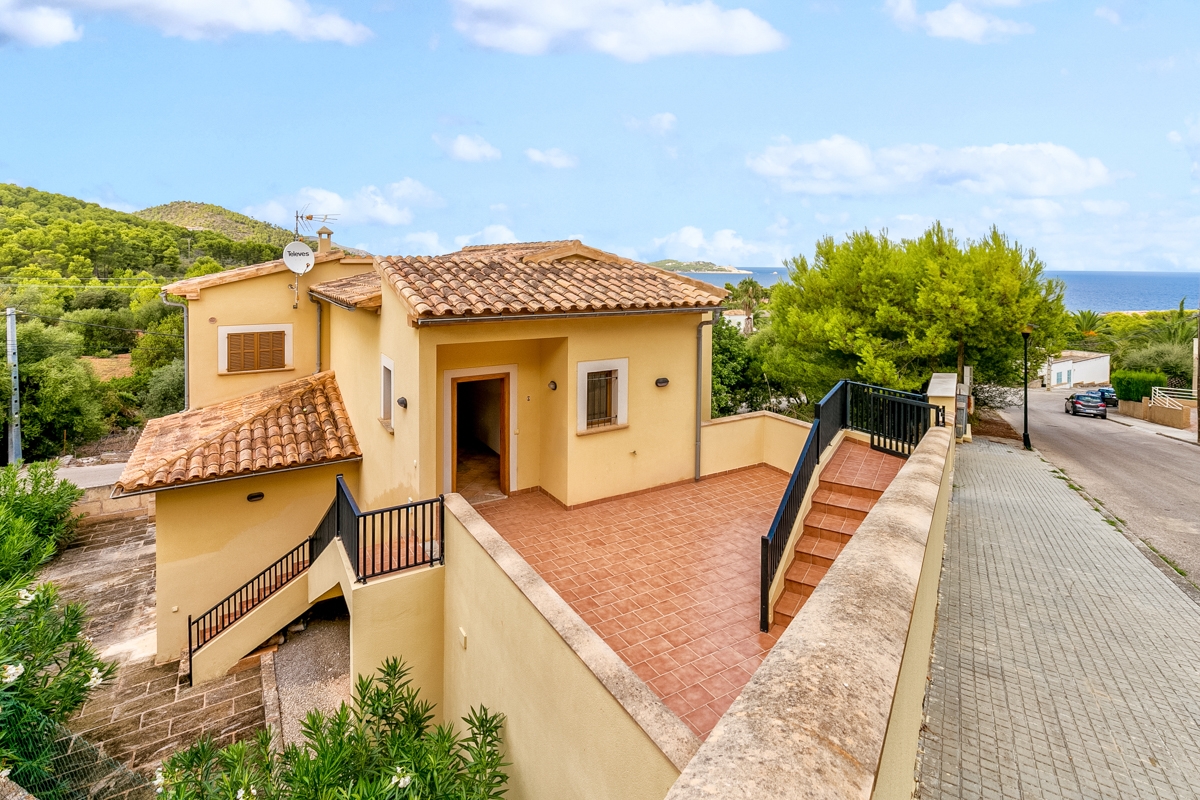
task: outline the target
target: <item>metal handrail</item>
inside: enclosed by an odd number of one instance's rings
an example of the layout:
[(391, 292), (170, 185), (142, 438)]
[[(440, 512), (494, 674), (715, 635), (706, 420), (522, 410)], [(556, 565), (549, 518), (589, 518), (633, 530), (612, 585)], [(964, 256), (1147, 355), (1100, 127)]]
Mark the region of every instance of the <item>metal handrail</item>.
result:
[(849, 381), (839, 381), (816, 406), (813, 424), (768, 532), (760, 540), (760, 631), (769, 630), (770, 591), (816, 468), (839, 430), (852, 429), (870, 433), (871, 448), (907, 458), (932, 425), (945, 426), (945, 407), (929, 404), (924, 395)]

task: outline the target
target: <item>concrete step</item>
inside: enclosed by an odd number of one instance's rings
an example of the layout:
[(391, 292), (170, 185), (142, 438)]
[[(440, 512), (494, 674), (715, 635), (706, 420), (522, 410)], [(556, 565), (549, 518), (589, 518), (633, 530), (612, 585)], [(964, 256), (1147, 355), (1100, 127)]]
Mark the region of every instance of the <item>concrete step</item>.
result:
[(857, 494), (849, 487), (840, 487), (836, 485), (824, 483), (819, 483), (812, 499), (812, 510), (820, 510), (840, 513), (863, 520), (878, 498), (864, 496)]
[(785, 593), (790, 591), (806, 597), (810, 596), (821, 579), (827, 573), (827, 568), (808, 563), (794, 561), (785, 575)]
[(774, 621), (776, 625), (782, 625), (786, 627), (796, 615), (806, 600), (807, 596), (786, 589), (775, 605), (774, 614)]
[(820, 537), (845, 541), (857, 531), (863, 519), (844, 515), (837, 511), (826, 511), (814, 509), (805, 517), (803, 530), (806, 535), (811, 532)]
[(794, 561), (816, 565), (828, 569), (844, 547), (844, 543), (815, 535), (802, 535), (796, 547)]

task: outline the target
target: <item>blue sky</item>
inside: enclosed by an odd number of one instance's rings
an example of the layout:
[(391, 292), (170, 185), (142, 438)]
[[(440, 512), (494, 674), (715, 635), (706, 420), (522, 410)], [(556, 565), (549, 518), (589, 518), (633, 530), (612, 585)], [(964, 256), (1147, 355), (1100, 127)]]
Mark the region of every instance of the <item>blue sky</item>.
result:
[(7, 110), (0, 131), (0, 180), (91, 199), (126, 211), (179, 199), (212, 202), (284, 224), (297, 206), (337, 213), (336, 240), (378, 253), (434, 253), (480, 242), (573, 238), (639, 259), (698, 258), (742, 266), (771, 266), (790, 254), (810, 253), (817, 238), (863, 228), (909, 237), (939, 218), (963, 237), (980, 237), (992, 224), (1038, 252), (1051, 269), (1200, 270), (1200, 3), (992, 0), (883, 0), (859, 3), (746, 0), (449, 0), (307, 3), (302, 0), (0, 0), (0, 72)]

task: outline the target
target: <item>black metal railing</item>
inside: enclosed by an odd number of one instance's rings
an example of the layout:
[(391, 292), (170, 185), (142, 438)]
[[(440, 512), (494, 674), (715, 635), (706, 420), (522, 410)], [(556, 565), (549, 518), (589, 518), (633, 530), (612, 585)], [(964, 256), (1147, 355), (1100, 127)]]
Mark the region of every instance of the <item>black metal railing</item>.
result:
[(428, 500), (418, 501), (389, 508), (365, 512), (359, 510), (343, 479), (338, 476), (338, 528), (348, 557), (359, 581), (364, 582), (370, 578), (423, 565), (444, 564), (444, 539), (443, 535), (444, 505), (442, 496)]
[(335, 498), (318, 524), (313, 534), (200, 616), (188, 618), (188, 647), (189, 659), (206, 644), (304, 572), (334, 540), (340, 539), (358, 581), (422, 565), (444, 564), (444, 506), (442, 497), (374, 511), (361, 512), (342, 475), (336, 477)]
[(311, 562), (313, 537), (309, 537), (200, 616), (194, 619), (189, 615), (189, 655), (194, 655), (199, 649), (305, 571)]
[(845, 428), (869, 433), (872, 449), (908, 458), (932, 425), (945, 426), (945, 408), (928, 403), (924, 395), (848, 381), (839, 381), (816, 406), (813, 424), (768, 533), (761, 539), (760, 610), (760, 629), (765, 632), (769, 627), (770, 588), (786, 553), (786, 549), (820, 457), (832, 443), (838, 431)]

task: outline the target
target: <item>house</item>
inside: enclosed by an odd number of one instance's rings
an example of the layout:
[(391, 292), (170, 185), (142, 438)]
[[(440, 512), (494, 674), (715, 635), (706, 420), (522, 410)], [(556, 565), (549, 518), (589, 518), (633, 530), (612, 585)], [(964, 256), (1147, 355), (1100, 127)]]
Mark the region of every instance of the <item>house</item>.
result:
[[(311, 271), (297, 277), (278, 261), (181, 281), (164, 290), (186, 300), (187, 410), (149, 423), (113, 494), (155, 493), (157, 511), (157, 648), (160, 661), (183, 657), (195, 683), (218, 676), (317, 602), (341, 596), (350, 615), (350, 673), (368, 675), (387, 657), (402, 656), (441, 720), (458, 720), (480, 703), (505, 714), (512, 797), (662, 798), (778, 641), (911, 452), (937, 408), (923, 401), (841, 384), (822, 428), (764, 411), (710, 420), (711, 327), (720, 312), (724, 290), (570, 240), (470, 247), (438, 257), (362, 257), (335, 250), (323, 231)], [(900, 451), (853, 427), (858, 403), (903, 404), (904, 429), (885, 433)], [(766, 533), (776, 533), (768, 569)]]
[(1110, 354), (1096, 352), (1073, 350), (1065, 350), (1058, 356), (1050, 359), (1039, 368), (1038, 375), (1046, 388), (1073, 388), (1078, 385), (1089, 386), (1099, 386), (1108, 385), (1110, 378)]

